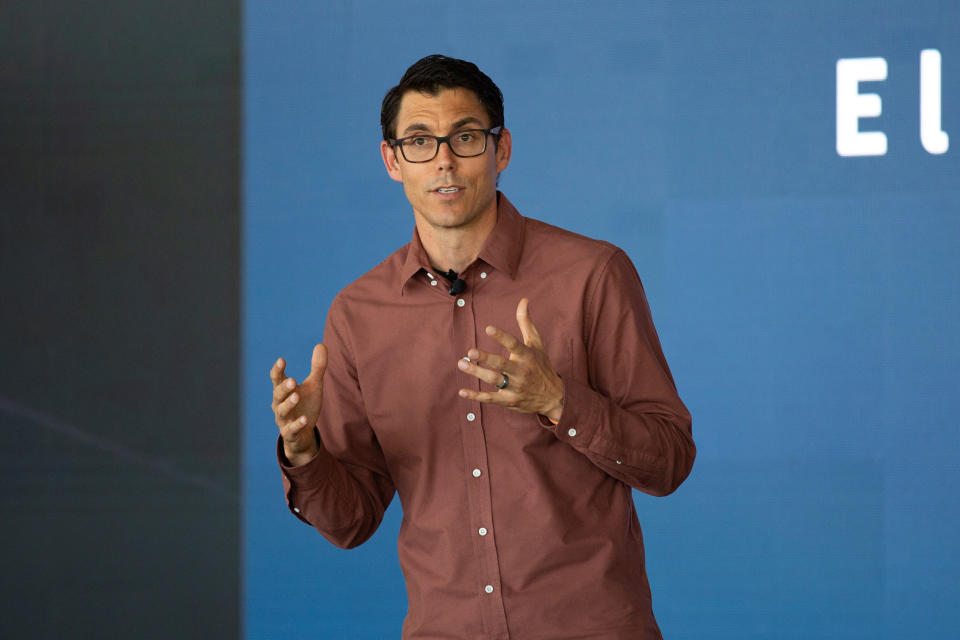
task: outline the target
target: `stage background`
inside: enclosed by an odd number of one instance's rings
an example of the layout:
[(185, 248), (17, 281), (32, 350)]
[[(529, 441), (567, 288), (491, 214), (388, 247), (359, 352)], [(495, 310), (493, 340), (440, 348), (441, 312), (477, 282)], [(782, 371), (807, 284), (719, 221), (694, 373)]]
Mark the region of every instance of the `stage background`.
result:
[[(406, 608), (395, 548), (400, 515), (396, 500), (375, 538), (354, 551), (337, 550), (286, 511), (276, 466), (267, 370), (278, 355), (289, 358), (293, 375), (303, 376), (334, 293), (409, 240), (413, 222), (400, 185), (387, 179), (378, 152), (380, 99), (413, 61), (435, 51), (476, 61), (503, 89), (515, 153), (500, 185), (523, 214), (620, 244), (633, 259), (645, 283), (661, 339), (682, 396), (691, 410), (699, 457), (687, 483), (665, 500), (635, 494), (645, 535), (655, 611), (666, 638), (955, 638), (960, 598), (958, 530), (960, 319), (960, 6), (955, 2), (554, 2), (276, 3), (248, 0), (245, 5), (245, 493), (246, 629), (248, 637), (395, 638)], [(839, 157), (835, 138), (836, 60), (874, 56), (887, 59), (888, 80), (860, 85), (882, 96), (883, 116), (860, 121), (860, 130), (884, 130), (890, 147), (884, 157)], [(945, 155), (928, 155), (919, 138), (919, 60), (923, 48), (942, 52), (942, 124), (954, 143)]]
[(237, 2), (119, 0), (85, 3), (62, 0), (2, 0), (0, 6), (0, 638), (234, 638), (240, 635), (239, 185), (240, 12)]

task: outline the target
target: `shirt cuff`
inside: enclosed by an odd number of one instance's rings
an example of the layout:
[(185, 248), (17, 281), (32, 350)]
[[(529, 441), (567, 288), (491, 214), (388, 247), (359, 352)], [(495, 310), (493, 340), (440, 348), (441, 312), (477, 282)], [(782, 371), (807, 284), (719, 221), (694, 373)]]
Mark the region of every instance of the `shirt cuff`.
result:
[(299, 466), (292, 466), (286, 457), (283, 450), (282, 438), (278, 437), (277, 444), (277, 458), (283, 479), (284, 490), (288, 505), (292, 513), (303, 522), (310, 524), (302, 513), (303, 507), (298, 499), (310, 494), (312, 490), (329, 482), (331, 471), (333, 467), (327, 460), (333, 457), (321, 444), (318, 434), (315, 429), (315, 433), (319, 447), (317, 454), (308, 462)]
[(597, 430), (597, 393), (590, 387), (568, 379), (564, 379), (564, 405), (562, 414), (559, 422), (555, 424), (547, 417), (538, 415), (541, 426), (553, 432), (557, 438), (579, 449), (587, 449)]

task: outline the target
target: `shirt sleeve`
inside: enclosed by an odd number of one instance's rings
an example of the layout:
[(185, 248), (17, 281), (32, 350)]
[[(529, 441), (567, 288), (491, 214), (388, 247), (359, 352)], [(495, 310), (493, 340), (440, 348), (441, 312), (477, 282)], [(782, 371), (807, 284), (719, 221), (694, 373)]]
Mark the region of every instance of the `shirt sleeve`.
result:
[(560, 421), (555, 426), (541, 417), (541, 423), (607, 473), (634, 488), (652, 495), (663, 496), (673, 492), (689, 474), (696, 454), (689, 412), (679, 397), (656, 332), (640, 278), (628, 256), (617, 249), (597, 274), (596, 282), (585, 301), (584, 343), (586, 347), (589, 381), (565, 379), (564, 407)]
[(316, 430), (319, 451), (311, 461), (298, 467), (291, 467), (283, 453), (282, 443), (278, 439), (277, 455), (288, 506), (296, 517), (313, 526), (327, 539), (338, 547), (351, 548), (363, 543), (376, 531), (395, 492), (380, 445), (367, 419), (341, 307), (335, 299), (328, 314), (324, 340), (328, 353), (328, 366), (324, 376), (323, 403)]

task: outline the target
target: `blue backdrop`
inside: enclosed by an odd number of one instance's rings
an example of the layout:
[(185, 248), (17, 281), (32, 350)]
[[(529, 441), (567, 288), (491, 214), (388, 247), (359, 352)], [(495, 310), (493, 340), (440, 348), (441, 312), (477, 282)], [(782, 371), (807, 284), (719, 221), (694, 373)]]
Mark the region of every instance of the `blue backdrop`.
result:
[[(293, 375), (303, 376), (335, 292), (409, 240), (414, 220), (400, 185), (387, 179), (378, 152), (380, 99), (414, 60), (435, 51), (475, 61), (502, 87), (515, 156), (500, 185), (523, 214), (620, 244), (643, 276), (666, 356), (692, 415), (699, 454), (691, 478), (666, 500), (635, 495), (646, 542), (655, 613), (667, 638), (955, 638), (960, 598), (958, 384), (960, 369), (960, 5), (954, 0), (864, 2), (495, 2), (458, 6), (445, 2), (270, 2), (245, 1), (244, 245), (245, 623), (248, 638), (396, 638), (407, 606), (395, 551), (400, 512), (396, 500), (375, 538), (354, 551), (337, 550), (286, 511), (276, 466), (268, 368), (279, 355), (289, 358)], [(849, 157), (837, 152), (837, 60), (883, 57), (887, 79), (860, 83), (858, 93), (879, 95), (881, 115), (859, 119), (859, 130), (886, 133), (886, 155)], [(942, 55), (942, 128), (954, 138), (946, 153), (929, 154), (920, 140), (920, 53), (935, 48)]]

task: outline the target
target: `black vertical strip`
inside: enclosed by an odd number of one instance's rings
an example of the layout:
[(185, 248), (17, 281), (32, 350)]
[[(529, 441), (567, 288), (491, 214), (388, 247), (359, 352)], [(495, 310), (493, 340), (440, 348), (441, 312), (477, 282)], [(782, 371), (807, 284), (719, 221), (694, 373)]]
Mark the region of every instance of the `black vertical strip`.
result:
[(0, 10), (0, 637), (63, 638), (229, 638), (239, 636), (240, 501), (239, 496), (239, 139), (240, 11), (238, 2), (113, 0), (91, 4), (65, 0), (4, 0)]

